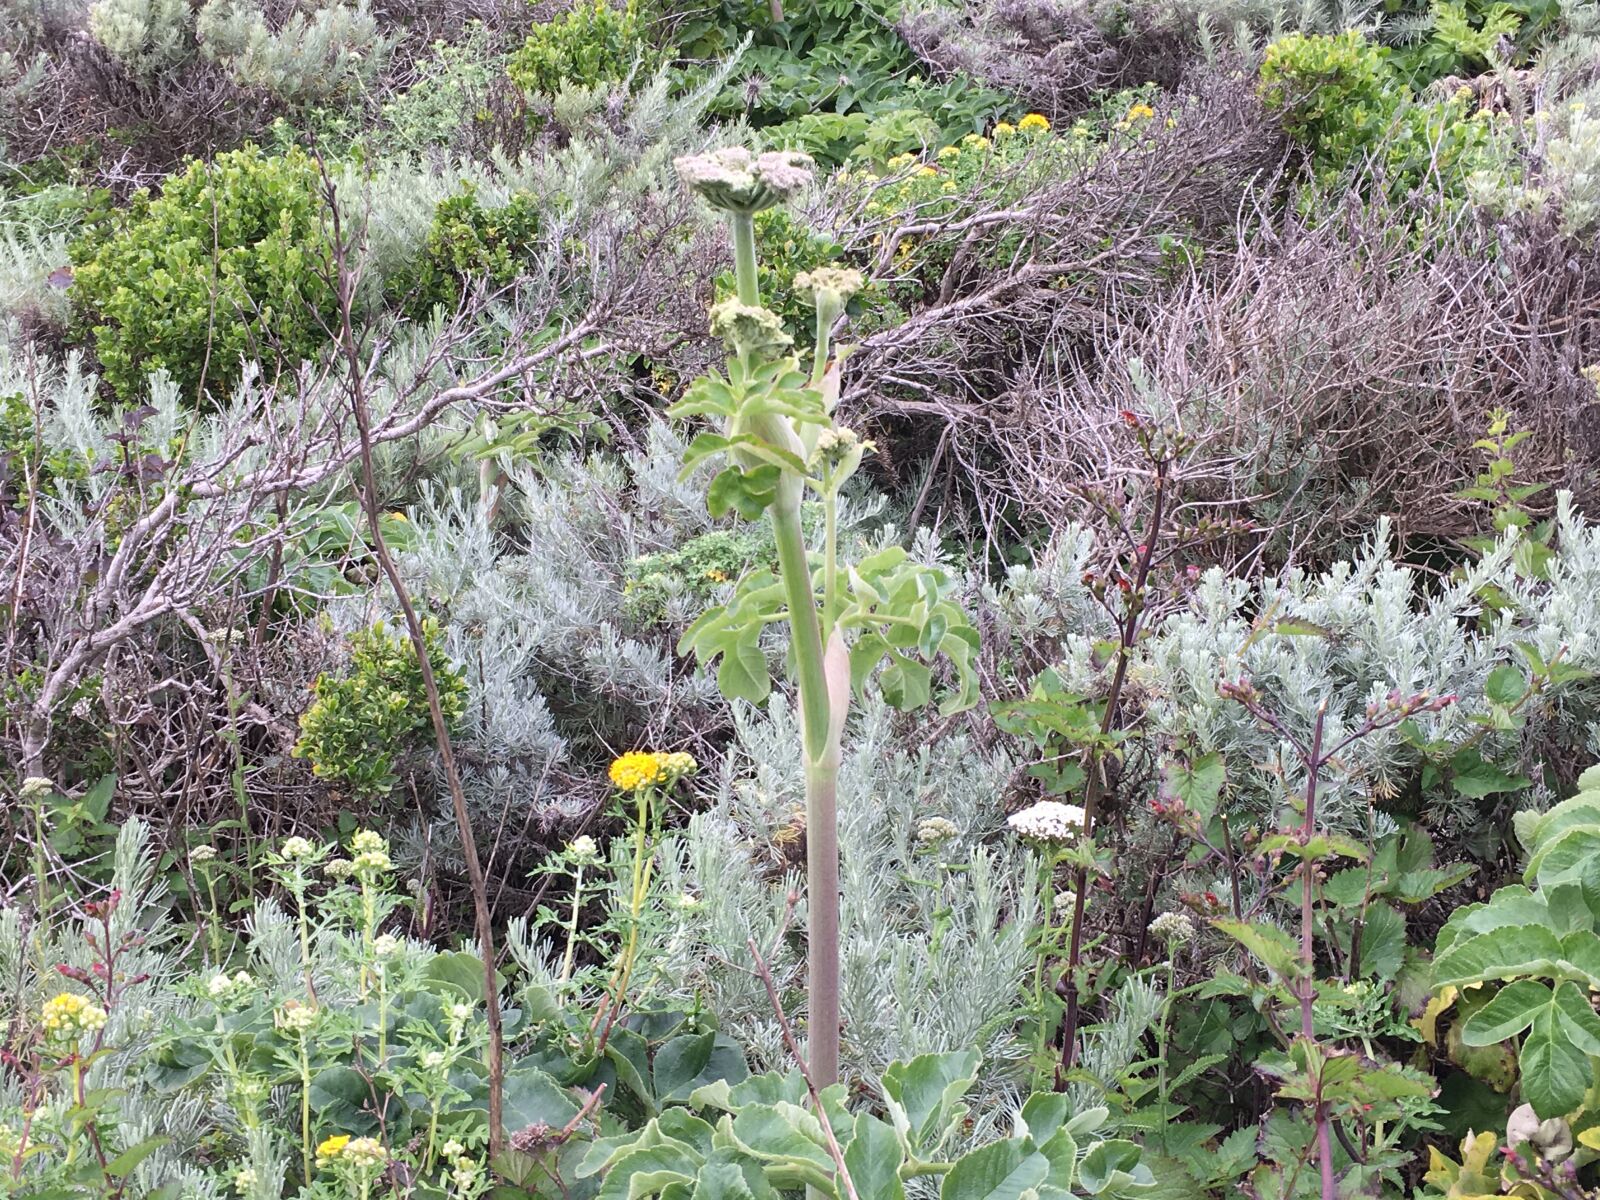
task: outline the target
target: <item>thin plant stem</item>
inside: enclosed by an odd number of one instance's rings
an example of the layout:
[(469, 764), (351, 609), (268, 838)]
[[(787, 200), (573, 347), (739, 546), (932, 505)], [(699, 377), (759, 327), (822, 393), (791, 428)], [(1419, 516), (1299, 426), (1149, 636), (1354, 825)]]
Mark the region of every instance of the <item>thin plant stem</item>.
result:
[(486, 1022), (488, 1027), (487, 1082), (488, 1150), (493, 1159), (504, 1147), (503, 1111), (504, 1043), (496, 962), (497, 954), (486, 881), (472, 823), (422, 624), (391, 554), (382, 529), (382, 515), (377, 494), (370, 409), (366, 397), (366, 375), (352, 324), (357, 280), (349, 266), (336, 189), (319, 156), (331, 229), (335, 293), (338, 301), (336, 343), (348, 371), (348, 394), (359, 437), (360, 497), (371, 540), (372, 550), (401, 610), (423, 682), (442, 772), (447, 782), (474, 909), (475, 935), (483, 961)]

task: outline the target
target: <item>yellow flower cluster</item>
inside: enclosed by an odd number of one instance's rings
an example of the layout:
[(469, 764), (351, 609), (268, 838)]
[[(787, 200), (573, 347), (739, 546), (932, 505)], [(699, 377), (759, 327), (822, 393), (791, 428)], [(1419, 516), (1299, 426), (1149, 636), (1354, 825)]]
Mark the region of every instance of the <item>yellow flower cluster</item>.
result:
[(1049, 120), (1040, 113), (1029, 113), (1020, 119), (1016, 127), (1021, 131), (1028, 133), (1037, 133), (1048, 132), (1051, 127)]
[(352, 1140), (351, 1135), (341, 1134), (330, 1136), (316, 1147), (317, 1164), (325, 1166), (340, 1156)]
[(52, 1040), (65, 1043), (75, 1042), (85, 1034), (93, 1033), (103, 1028), (108, 1020), (106, 1012), (84, 997), (71, 993), (61, 993), (45, 1002), (42, 1008), (41, 1020), (46, 1036)]
[(685, 753), (661, 753), (638, 751), (630, 751), (617, 758), (610, 767), (609, 779), (621, 791), (633, 792), (648, 786), (665, 784), (693, 772), (698, 766), (693, 757)]

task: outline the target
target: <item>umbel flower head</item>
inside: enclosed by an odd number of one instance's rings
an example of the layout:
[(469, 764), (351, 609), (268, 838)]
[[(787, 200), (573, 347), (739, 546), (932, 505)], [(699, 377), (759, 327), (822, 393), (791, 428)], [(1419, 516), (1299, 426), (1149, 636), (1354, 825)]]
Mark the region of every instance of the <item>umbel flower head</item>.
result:
[(734, 355), (762, 358), (771, 357), (789, 350), (793, 340), (777, 314), (761, 306), (747, 305), (734, 297), (713, 305), (710, 314), (710, 330), (713, 335), (719, 337)]
[(726, 147), (700, 154), (678, 157), (674, 165), (684, 182), (716, 208), (732, 213), (749, 215), (789, 200), (811, 182), (813, 161), (807, 154), (791, 151), (766, 152), (758, 156), (741, 147)]
[(843, 310), (849, 299), (860, 291), (864, 282), (863, 274), (856, 269), (824, 266), (796, 275), (794, 279), (795, 291), (810, 299), (818, 311), (830, 322)]
[(1083, 833), (1086, 812), (1080, 807), (1051, 800), (1043, 800), (1007, 818), (1008, 826), (1021, 836), (1043, 842), (1057, 844), (1069, 843)]
[(1152, 936), (1173, 948), (1187, 944), (1194, 940), (1196, 932), (1192, 920), (1185, 914), (1174, 912), (1164, 912), (1155, 918), (1147, 928)]
[(41, 1014), (41, 1023), (47, 1038), (52, 1041), (65, 1044), (75, 1043), (86, 1034), (91, 1034), (103, 1028), (108, 1020), (106, 1012), (84, 997), (73, 993), (61, 993), (44, 1003)]

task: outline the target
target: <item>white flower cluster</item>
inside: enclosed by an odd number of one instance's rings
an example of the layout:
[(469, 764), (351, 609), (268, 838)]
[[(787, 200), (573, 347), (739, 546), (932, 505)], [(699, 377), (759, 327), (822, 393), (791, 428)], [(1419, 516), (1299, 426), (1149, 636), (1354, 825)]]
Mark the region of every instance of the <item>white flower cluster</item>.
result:
[(681, 179), (715, 207), (734, 213), (751, 214), (789, 200), (811, 182), (813, 159), (803, 153), (788, 151), (765, 152), (758, 156), (741, 147), (726, 147), (704, 153), (679, 157), (674, 164)]
[(1007, 824), (1015, 832), (1024, 837), (1051, 843), (1069, 843), (1082, 834), (1086, 815), (1081, 807), (1051, 800), (1044, 800), (1008, 817)]
[[(360, 879), (371, 880), (393, 869), (386, 842), (381, 835), (371, 830), (360, 830), (351, 838), (350, 847), (352, 854), (351, 869)], [(330, 873), (333, 864), (329, 864)]]
[(255, 982), (247, 972), (242, 970), (231, 976), (220, 972), (210, 979), (207, 985), (207, 994), (217, 1003), (228, 1003), (241, 999), (254, 988)]
[(37, 801), (53, 793), (54, 789), (54, 784), (52, 780), (46, 777), (38, 776), (30, 776), (23, 781), (19, 791), (20, 798), (25, 802), (32, 802)]
[(293, 1000), (287, 1000), (274, 1016), (277, 1027), (295, 1035), (303, 1037), (313, 1029), (319, 1018), (318, 1010), (313, 1006)]
[(315, 853), (311, 842), (304, 837), (292, 836), (285, 841), (280, 851), (281, 856), (287, 861), (301, 861), (309, 858)]
[(921, 845), (934, 845), (955, 838), (959, 832), (958, 827), (947, 818), (939, 816), (923, 819), (917, 827), (916, 840)]
[(1185, 914), (1174, 912), (1163, 912), (1152, 921), (1148, 928), (1151, 935), (1173, 947), (1184, 945), (1194, 940), (1196, 933), (1195, 927), (1190, 917)]

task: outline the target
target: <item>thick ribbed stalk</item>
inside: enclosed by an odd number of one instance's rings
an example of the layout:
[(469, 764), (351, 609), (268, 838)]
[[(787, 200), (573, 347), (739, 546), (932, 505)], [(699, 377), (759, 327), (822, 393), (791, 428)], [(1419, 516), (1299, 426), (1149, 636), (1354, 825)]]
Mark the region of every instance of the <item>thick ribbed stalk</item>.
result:
[(814, 1085), (821, 1089), (837, 1081), (839, 1056), (839, 866), (836, 806), (836, 785), (840, 758), (839, 735), (842, 721), (830, 721), (830, 704), (823, 641), (800, 516), (801, 480), (784, 479), (770, 513), (789, 612), (792, 645), (799, 685), (806, 795), (808, 952), (808, 1031), (809, 1067)]
[(752, 214), (730, 212), (729, 216), (735, 259), (735, 272), (738, 297), (741, 302), (748, 305), (759, 305), (760, 299), (757, 269), (756, 241)]

